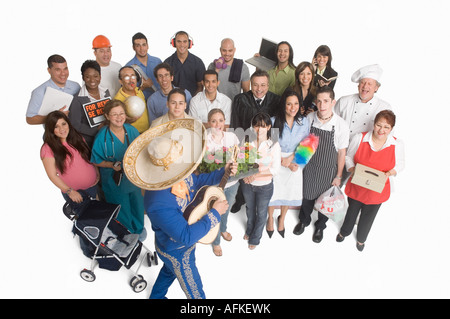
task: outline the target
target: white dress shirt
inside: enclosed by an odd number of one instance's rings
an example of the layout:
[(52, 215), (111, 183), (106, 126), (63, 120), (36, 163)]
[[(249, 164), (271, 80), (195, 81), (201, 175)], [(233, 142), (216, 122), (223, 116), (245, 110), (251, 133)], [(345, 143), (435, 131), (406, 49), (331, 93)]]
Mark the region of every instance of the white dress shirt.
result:
[(206, 96), (205, 92), (203, 91), (195, 95), (191, 100), (189, 106), (189, 115), (199, 120), (204, 123), (208, 123), (208, 115), (209, 111), (215, 108), (221, 109), (225, 115), (225, 124), (228, 125), (230, 124), (231, 112), (231, 106), (232, 100), (224, 94), (217, 92), (215, 100), (211, 102)]

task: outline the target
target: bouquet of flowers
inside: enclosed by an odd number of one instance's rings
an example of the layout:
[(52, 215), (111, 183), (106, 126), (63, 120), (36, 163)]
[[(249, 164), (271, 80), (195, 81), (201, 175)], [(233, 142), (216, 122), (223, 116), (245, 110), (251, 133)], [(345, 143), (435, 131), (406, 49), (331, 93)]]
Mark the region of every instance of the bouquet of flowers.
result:
[[(198, 166), (197, 171), (200, 173), (208, 173), (221, 168), (225, 166), (227, 163), (232, 161), (233, 157), (234, 146), (230, 147), (224, 147), (221, 149), (214, 151), (207, 149), (200, 165)], [(238, 170), (236, 176), (246, 173), (253, 169), (257, 169), (259, 167), (256, 161), (260, 156), (257, 151), (256, 147), (246, 142), (244, 145), (239, 147), (239, 152), (237, 156)]]

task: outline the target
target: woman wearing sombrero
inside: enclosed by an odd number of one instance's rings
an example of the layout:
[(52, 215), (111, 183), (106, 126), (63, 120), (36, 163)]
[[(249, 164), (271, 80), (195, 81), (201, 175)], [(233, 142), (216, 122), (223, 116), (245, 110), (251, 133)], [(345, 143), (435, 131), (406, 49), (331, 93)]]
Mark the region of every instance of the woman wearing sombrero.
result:
[[(220, 223), (221, 216), (227, 211), (228, 205), (227, 200), (217, 200), (207, 212), (196, 222), (190, 225), (183, 215), (186, 208), (193, 200), (200, 188), (205, 185), (217, 185), (230, 165), (208, 174), (193, 174), (203, 157), (205, 150), (205, 128), (199, 121), (192, 119), (179, 119), (162, 124), (148, 130), (142, 134), (130, 145), (124, 158), (124, 170), (130, 181), (139, 187), (146, 190), (144, 198), (145, 208), (155, 233), (155, 246), (159, 256), (164, 264), (153, 287), (150, 298), (155, 299), (165, 298), (167, 291), (176, 278), (187, 298), (205, 298), (201, 278), (195, 263), (195, 251), (196, 243), (211, 231), (210, 230)], [(235, 174), (237, 170), (237, 164), (232, 164), (231, 169), (231, 175)]]

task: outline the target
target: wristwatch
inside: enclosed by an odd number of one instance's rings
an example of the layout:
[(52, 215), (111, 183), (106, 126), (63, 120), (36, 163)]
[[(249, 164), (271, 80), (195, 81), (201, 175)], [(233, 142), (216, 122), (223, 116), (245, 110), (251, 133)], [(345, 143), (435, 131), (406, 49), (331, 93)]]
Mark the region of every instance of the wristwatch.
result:
[(113, 163), (113, 167), (117, 167), (121, 165), (121, 162), (120, 161), (116, 161)]

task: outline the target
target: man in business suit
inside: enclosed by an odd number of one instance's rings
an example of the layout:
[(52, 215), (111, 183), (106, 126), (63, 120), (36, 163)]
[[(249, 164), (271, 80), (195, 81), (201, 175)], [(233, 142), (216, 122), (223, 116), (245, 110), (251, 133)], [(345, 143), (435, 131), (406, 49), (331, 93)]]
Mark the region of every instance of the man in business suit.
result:
[[(244, 132), (251, 127), (252, 118), (258, 113), (263, 112), (267, 113), (271, 116), (275, 115), (280, 100), (279, 96), (269, 91), (269, 75), (266, 71), (258, 70), (252, 74), (250, 79), (251, 85), (251, 90), (247, 92), (236, 95), (233, 101), (231, 115), (230, 128), (235, 129), (235, 132), (240, 139), (242, 139), (242, 133)], [(238, 212), (244, 203), (244, 199), (239, 187), (235, 202), (230, 211), (234, 213)], [(241, 128), (244, 131), (240, 131)]]
[(251, 85), (251, 90), (240, 94), (236, 95), (233, 101), (231, 114), (230, 127), (235, 129), (242, 128), (244, 131), (251, 127), (251, 121), (254, 115), (261, 112), (269, 113), (270, 117), (274, 115), (279, 102), (280, 97), (277, 95), (269, 91), (269, 76), (266, 71), (258, 70), (253, 73), (250, 79)]

